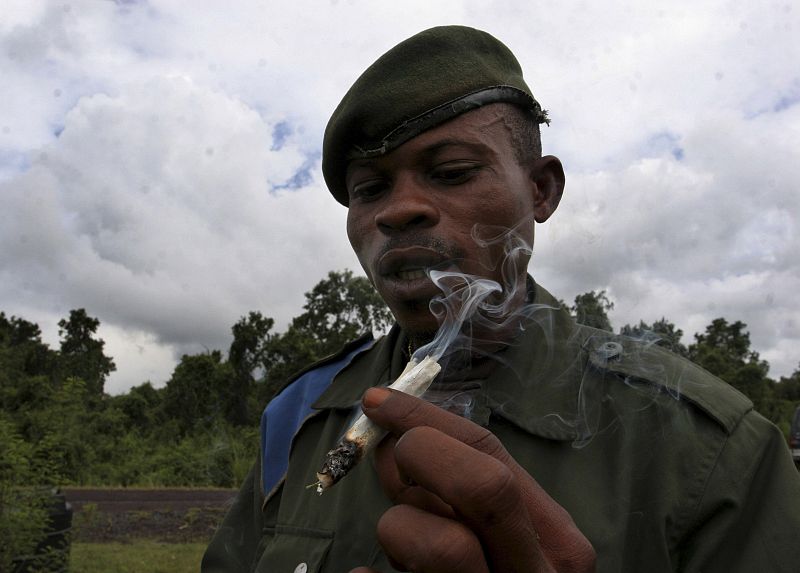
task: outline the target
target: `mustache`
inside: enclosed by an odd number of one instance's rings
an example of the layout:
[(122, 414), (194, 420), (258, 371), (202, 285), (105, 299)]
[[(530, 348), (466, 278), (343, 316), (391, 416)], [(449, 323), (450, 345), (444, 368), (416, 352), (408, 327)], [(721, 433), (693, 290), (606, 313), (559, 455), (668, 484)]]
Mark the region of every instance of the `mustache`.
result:
[(377, 253), (376, 260), (378, 260), (387, 253), (393, 250), (414, 247), (424, 247), (438, 254), (444, 259), (448, 261), (462, 260), (466, 258), (466, 252), (461, 248), (448, 242), (440, 237), (426, 235), (418, 233), (388, 238), (381, 246)]

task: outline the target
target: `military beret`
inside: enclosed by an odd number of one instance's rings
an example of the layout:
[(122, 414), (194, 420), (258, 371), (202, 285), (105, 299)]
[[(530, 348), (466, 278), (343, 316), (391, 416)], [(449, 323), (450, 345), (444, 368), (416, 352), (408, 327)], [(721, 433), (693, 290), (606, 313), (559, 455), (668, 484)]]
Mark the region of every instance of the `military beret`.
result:
[(465, 26), (443, 26), (425, 30), (400, 43), (376, 60), (354, 83), (332, 115), (325, 130), (322, 161), (323, 174), (329, 189), (337, 201), (346, 206), (349, 200), (345, 182), (347, 163), (353, 159), (379, 156), (387, 153), (424, 131), (450, 120), (458, 115), (486, 104), (502, 102), (513, 103), (531, 111), (537, 123), (547, 122), (546, 115), (523, 79), (521, 67), (513, 54), (504, 44), (488, 33)]

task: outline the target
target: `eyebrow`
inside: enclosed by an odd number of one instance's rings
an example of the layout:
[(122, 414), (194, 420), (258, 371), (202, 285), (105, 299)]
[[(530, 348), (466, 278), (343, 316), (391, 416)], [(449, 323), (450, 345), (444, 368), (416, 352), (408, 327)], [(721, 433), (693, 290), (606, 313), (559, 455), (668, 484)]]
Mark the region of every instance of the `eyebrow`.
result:
[(490, 148), (483, 143), (467, 141), (460, 139), (446, 138), (435, 142), (425, 147), (422, 151), (428, 155), (432, 155), (444, 148), (451, 147), (463, 147), (478, 152), (485, 152)]
[[(420, 150), (421, 153), (429, 157), (434, 155), (443, 149), (450, 147), (460, 147), (465, 148), (474, 152), (484, 152), (491, 151), (491, 148), (483, 143), (477, 142), (466, 141), (462, 139), (450, 138), (446, 138), (432, 142)], [(355, 159), (350, 162), (348, 168), (370, 167), (381, 160), (385, 155), (367, 158)]]

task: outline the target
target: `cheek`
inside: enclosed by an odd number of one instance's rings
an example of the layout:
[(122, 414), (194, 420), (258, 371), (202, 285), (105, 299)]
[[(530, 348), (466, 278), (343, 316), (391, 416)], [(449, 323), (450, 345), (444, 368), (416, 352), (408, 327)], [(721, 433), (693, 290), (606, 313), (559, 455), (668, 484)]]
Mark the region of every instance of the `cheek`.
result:
[(352, 247), (356, 252), (358, 254), (359, 247), (363, 241), (365, 229), (361, 219), (357, 216), (356, 216), (351, 209), (348, 213), (346, 225), (347, 236)]
[(362, 224), (358, 218), (348, 215), (347, 224), (347, 235), (352, 248), (359, 260), (363, 269), (367, 275), (371, 279), (372, 275), (370, 270), (368, 253), (365, 252), (365, 245), (369, 245), (369, 238), (367, 234), (368, 227)]

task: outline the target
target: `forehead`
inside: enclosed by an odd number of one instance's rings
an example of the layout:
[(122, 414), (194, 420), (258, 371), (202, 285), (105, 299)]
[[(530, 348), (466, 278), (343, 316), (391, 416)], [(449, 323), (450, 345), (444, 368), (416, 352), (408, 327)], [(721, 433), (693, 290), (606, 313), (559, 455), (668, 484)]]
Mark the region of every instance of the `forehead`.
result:
[(422, 133), (409, 140), (387, 154), (369, 158), (352, 159), (347, 166), (347, 174), (360, 167), (379, 166), (410, 155), (436, 157), (439, 153), (460, 151), (467, 153), (481, 154), (494, 158), (499, 158), (513, 153), (508, 112), (505, 104), (492, 104), (467, 112)]

